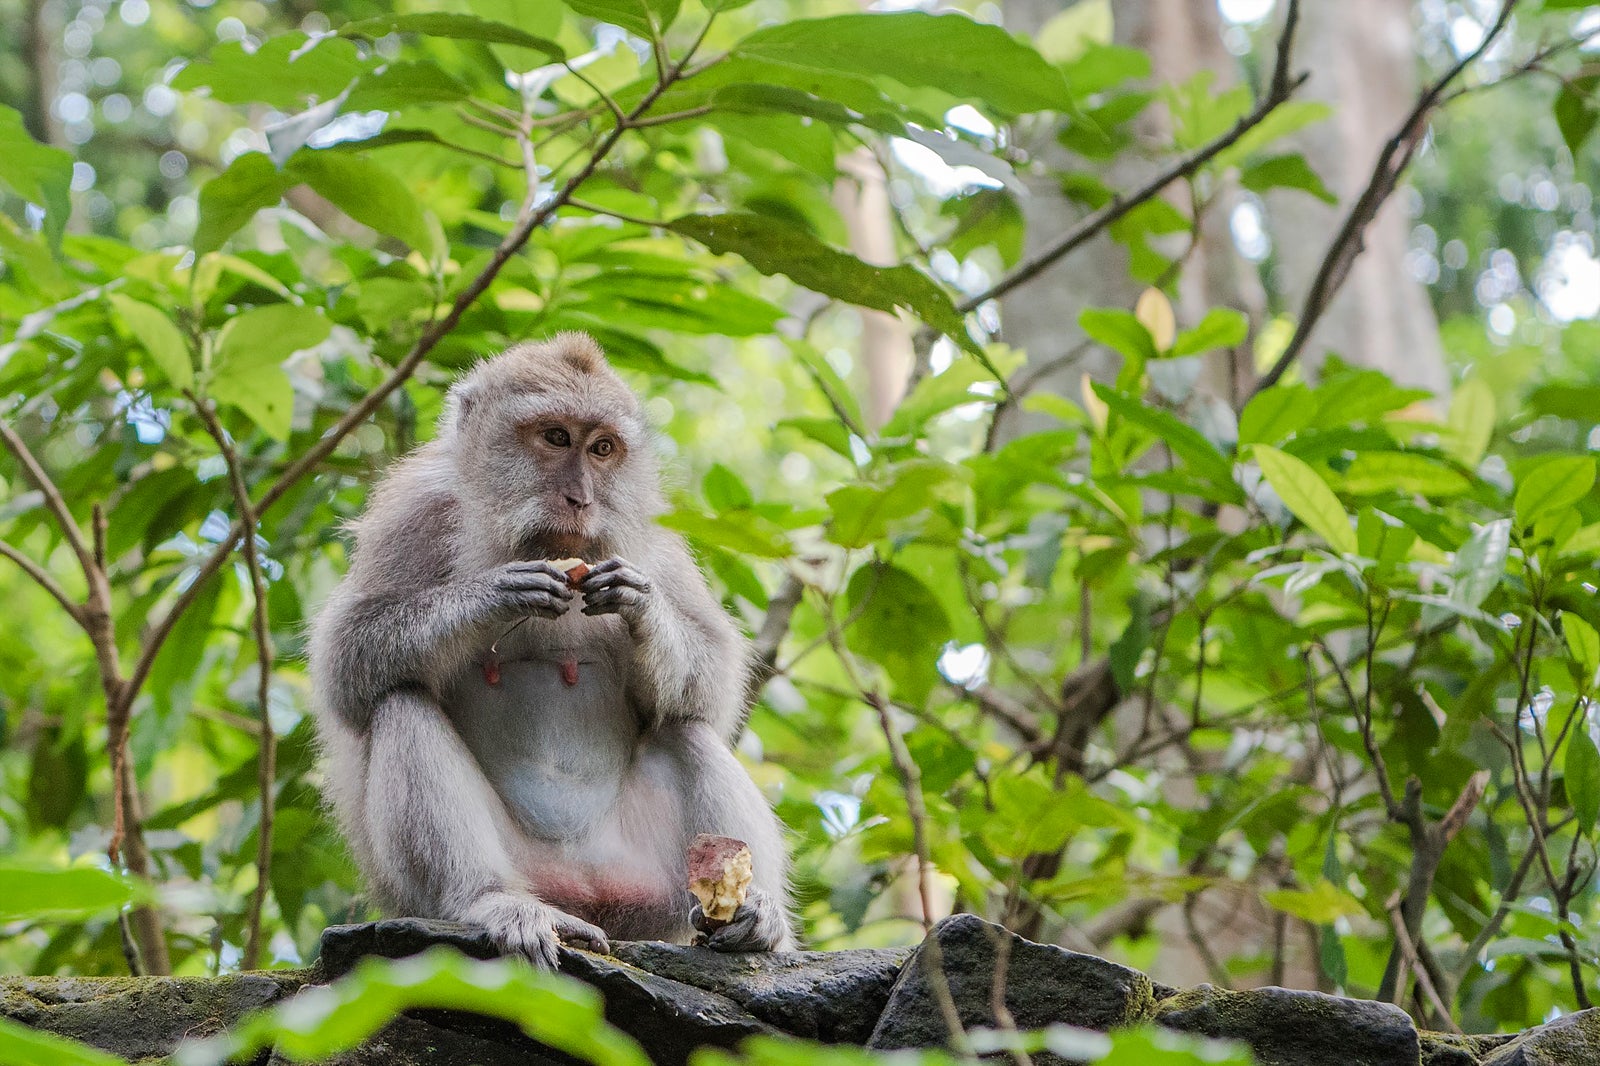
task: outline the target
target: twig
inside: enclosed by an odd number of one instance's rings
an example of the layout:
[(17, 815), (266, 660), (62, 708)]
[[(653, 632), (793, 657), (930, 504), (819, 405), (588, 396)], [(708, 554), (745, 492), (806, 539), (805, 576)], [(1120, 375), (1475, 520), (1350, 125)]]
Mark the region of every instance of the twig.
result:
[(94, 559), (78, 525), (57, 486), (22, 439), (8, 422), (0, 422), (0, 436), (36, 487), (43, 493), (46, 505), (53, 516), (62, 534), (75, 554), (86, 577), (92, 582), (91, 575), (96, 568)]
[(1252, 396), (1275, 384), (1303, 352), (1311, 333), (1346, 280), (1353, 262), (1363, 249), (1362, 234), (1396, 186), (1426, 132), (1426, 118), (1438, 106), (1451, 83), (1489, 48), (1506, 26), (1519, 0), (1505, 0), (1498, 16), (1477, 47), (1463, 57), (1421, 94), (1418, 100), (1380, 154), (1365, 188), (1352, 206), (1324, 256), (1305, 299), (1296, 328), (1283, 352), (1252, 390)]
[(1458, 1035), (1462, 1033), (1444, 1002), (1420, 959), (1416, 944), (1402, 917), (1402, 901), (1400, 892), (1396, 891), (1389, 899), (1386, 910), (1406, 968), (1415, 975), (1418, 984), (1436, 1013), (1450, 1031)]
[(258, 514), (252, 505), (237, 451), (209, 403), (189, 393), (196, 412), (224, 458), (235, 503), (248, 532), (243, 541), (243, 553), (253, 592), (253, 631), (258, 653), (258, 700), (259, 712), (257, 780), (259, 794), (258, 843), (255, 863), (258, 877), (247, 912), (247, 937), (240, 968), (250, 971), (259, 967), (262, 943), (262, 916), (270, 880), (274, 821), (277, 739), (270, 718), (269, 700), (274, 653), (268, 610), (268, 591), (257, 544)]

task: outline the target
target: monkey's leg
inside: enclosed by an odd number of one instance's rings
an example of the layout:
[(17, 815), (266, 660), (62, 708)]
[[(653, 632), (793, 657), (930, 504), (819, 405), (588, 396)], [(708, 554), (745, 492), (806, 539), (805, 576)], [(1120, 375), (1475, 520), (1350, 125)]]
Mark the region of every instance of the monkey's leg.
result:
[(694, 770), (689, 835), (708, 833), (743, 840), (751, 850), (754, 880), (746, 900), (728, 924), (706, 931), (698, 902), (691, 909), (691, 923), (708, 934), (705, 943), (714, 949), (732, 952), (796, 950), (788, 912), (787, 853), (779, 821), (744, 768), (708, 725), (700, 722), (684, 728)]
[(442, 918), (484, 926), (501, 949), (524, 956), (549, 969), (557, 966), (557, 940), (603, 952), (609, 950), (604, 931), (540, 901), (516, 870), (511, 843), (518, 832), (504, 805), (440, 706), (418, 692), (395, 692), (384, 699), (375, 711), (368, 740), (365, 815), (370, 858), (397, 905), (416, 916)]

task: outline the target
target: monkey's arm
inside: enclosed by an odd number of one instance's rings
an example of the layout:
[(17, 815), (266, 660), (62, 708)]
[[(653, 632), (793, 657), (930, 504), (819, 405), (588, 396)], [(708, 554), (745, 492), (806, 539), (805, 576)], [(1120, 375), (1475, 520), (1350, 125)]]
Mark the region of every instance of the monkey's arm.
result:
[(390, 693), (406, 689), (425, 692), (437, 700), (444, 685), (495, 637), (495, 627), (529, 615), (553, 617), (565, 612), (572, 597), (564, 575), (544, 562), (515, 562), (479, 574), (456, 576), (450, 571), (449, 501), (434, 501), (396, 519), (363, 526), (358, 533), (356, 565), (316, 620), (311, 637), (310, 658), (315, 682), (325, 706), (358, 732), (367, 730), (373, 709)]
[(632, 685), (635, 698), (662, 722), (704, 721), (727, 741), (741, 722), (749, 663), (749, 644), (711, 593), (692, 557), (680, 539), (662, 529), (639, 555), (654, 561), (647, 575), (622, 559), (606, 560), (594, 568), (581, 583), (586, 614), (616, 613), (626, 621), (636, 644)]

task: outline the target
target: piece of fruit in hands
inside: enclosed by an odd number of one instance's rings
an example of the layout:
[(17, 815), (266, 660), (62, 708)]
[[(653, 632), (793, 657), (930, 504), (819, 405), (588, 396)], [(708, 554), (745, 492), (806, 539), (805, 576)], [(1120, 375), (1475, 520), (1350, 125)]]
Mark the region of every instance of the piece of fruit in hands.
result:
[(752, 854), (745, 842), (734, 838), (699, 833), (691, 843), (688, 852), (688, 887), (698, 900), (708, 925), (715, 926), (728, 923), (744, 902), (753, 877)]

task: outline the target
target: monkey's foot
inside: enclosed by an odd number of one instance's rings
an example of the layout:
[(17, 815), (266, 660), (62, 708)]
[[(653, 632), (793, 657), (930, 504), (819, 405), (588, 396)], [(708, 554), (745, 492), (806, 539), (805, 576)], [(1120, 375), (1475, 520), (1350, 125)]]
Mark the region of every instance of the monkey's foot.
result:
[(610, 951), (605, 933), (597, 927), (540, 901), (531, 894), (511, 891), (488, 891), (479, 896), (461, 917), (462, 921), (484, 927), (496, 945), (506, 953), (522, 956), (541, 968), (553, 970), (559, 966), (558, 946), (562, 943), (604, 954)]
[(695, 942), (713, 949), (729, 953), (784, 950), (790, 945), (787, 916), (772, 898), (761, 890), (752, 888), (743, 903), (726, 924), (708, 921), (698, 901), (691, 909), (690, 921), (701, 934)]

